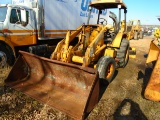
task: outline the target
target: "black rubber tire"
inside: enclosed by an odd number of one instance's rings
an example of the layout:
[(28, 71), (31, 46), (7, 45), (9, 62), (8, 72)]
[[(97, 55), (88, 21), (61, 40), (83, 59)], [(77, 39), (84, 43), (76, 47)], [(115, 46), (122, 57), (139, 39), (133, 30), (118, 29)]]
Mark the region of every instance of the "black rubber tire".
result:
[[(108, 56), (104, 56), (100, 58), (97, 64), (96, 69), (97, 69), (99, 73), (99, 78), (104, 82), (102, 83), (107, 84), (111, 82), (115, 73), (116, 67), (116, 63), (114, 59), (114, 58)], [(109, 72), (111, 73), (108, 73)]]
[(129, 46), (129, 41), (124, 38), (122, 39), (124, 40), (122, 40), (120, 48), (117, 50), (117, 53), (116, 58), (120, 61), (118, 62), (116, 67), (125, 67), (127, 64), (129, 60), (129, 48), (130, 44)]
[(10, 50), (12, 49), (8, 46), (4, 44), (0, 43), (0, 51), (4, 52), (6, 54), (7, 58), (7, 63), (10, 67), (11, 66), (13, 65), (15, 61), (15, 57), (13, 53), (14, 52)]
[(143, 39), (143, 31), (140, 31), (140, 39)]
[(138, 40), (138, 32), (135, 32), (134, 35), (134, 40)]
[(0, 68), (2, 68), (6, 65), (7, 59), (6, 54), (4, 52), (0, 51)]

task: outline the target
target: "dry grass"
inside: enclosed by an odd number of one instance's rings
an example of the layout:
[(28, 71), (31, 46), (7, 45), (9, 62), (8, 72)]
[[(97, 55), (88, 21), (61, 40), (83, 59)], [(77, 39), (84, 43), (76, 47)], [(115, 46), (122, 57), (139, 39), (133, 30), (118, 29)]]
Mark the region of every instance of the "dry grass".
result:
[(5, 66), (2, 68), (0, 68), (0, 86), (3, 86), (4, 84), (4, 80), (7, 76), (9, 72), (11, 69), (11, 67), (6, 65), (7, 66)]
[[(30, 98), (23, 94), (12, 89), (8, 88), (3, 88), (3, 92), (4, 92), (0, 97), (0, 120), (60, 120), (64, 119), (67, 120), (68, 118), (68, 117), (60, 112), (58, 112), (49, 107), (49, 106), (42, 104), (35, 100), (31, 98)], [(1, 89), (2, 91), (2, 88)]]

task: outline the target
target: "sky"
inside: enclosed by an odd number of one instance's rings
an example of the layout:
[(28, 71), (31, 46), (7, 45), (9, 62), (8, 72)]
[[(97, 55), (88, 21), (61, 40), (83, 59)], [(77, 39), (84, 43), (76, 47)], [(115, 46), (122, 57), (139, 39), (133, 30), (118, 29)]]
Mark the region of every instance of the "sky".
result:
[(124, 0), (122, 1), (126, 4), (127, 8), (127, 22), (130, 19), (139, 19), (141, 20), (141, 24), (158, 25), (160, 25), (160, 21), (158, 21), (157, 16), (160, 16), (160, 0)]
[(7, 4), (11, 3), (11, 0), (0, 0), (0, 4)]
[[(160, 25), (160, 21), (158, 21), (157, 16), (160, 16), (160, 0), (123, 0), (123, 1), (127, 7), (127, 21), (131, 20), (132, 19), (136, 19), (134, 20), (138, 19), (140, 20), (142, 25)], [(0, 0), (0, 4), (11, 3), (11, 0)], [(114, 10), (113, 11), (114, 13)]]

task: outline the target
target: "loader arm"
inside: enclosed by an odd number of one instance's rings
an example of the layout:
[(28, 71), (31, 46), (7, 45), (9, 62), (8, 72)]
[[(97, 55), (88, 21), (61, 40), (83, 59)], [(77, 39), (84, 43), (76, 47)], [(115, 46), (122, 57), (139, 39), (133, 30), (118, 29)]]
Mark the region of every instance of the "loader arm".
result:
[(66, 35), (66, 38), (65, 38), (58, 43), (54, 51), (51, 56), (51, 60), (52, 59), (60, 60), (64, 62), (69, 62), (71, 61), (70, 57), (67, 56), (70, 56), (72, 47), (69, 47), (69, 43), (82, 31), (83, 26), (79, 26), (81, 27), (77, 28), (77, 30), (73, 31), (68, 31)]
[[(104, 49), (107, 45), (105, 44), (101, 45), (103, 46), (99, 45), (98, 45), (100, 41), (104, 42), (104, 32), (108, 31), (106, 30), (113, 28), (109, 25), (105, 25), (107, 26), (102, 27), (101, 31), (100, 31), (96, 37), (95, 37), (87, 48), (84, 58), (83, 62), (83, 66), (88, 66), (94, 57), (95, 60), (96, 58), (96, 57), (100, 51)], [(99, 46), (99, 48), (96, 47)]]

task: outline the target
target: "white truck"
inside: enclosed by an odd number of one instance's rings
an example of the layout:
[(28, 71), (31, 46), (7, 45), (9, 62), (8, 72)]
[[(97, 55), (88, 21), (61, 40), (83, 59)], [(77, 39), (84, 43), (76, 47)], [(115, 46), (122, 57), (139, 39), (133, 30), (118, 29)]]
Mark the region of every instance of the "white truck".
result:
[[(39, 52), (44, 50), (48, 48), (44, 47), (49, 43), (50, 44), (55, 44), (55, 41), (62, 38), (66, 35), (67, 30), (70, 30), (75, 29), (79, 26), (86, 23), (87, 22), (88, 12), (88, 5), (91, 0), (12, 0), (11, 4), (0, 5), (0, 65), (5, 65), (3, 64), (7, 62), (11, 66), (14, 62), (17, 55), (17, 50), (22, 49), (28, 50), (29, 46), (31, 48), (30, 50), (35, 52)], [(99, 10), (93, 9), (91, 15), (90, 24), (95, 23), (96, 23), (98, 11)], [(107, 17), (107, 10), (104, 10), (102, 14), (105, 17)], [(41, 45), (41, 44), (45, 44), (45, 45)]]

